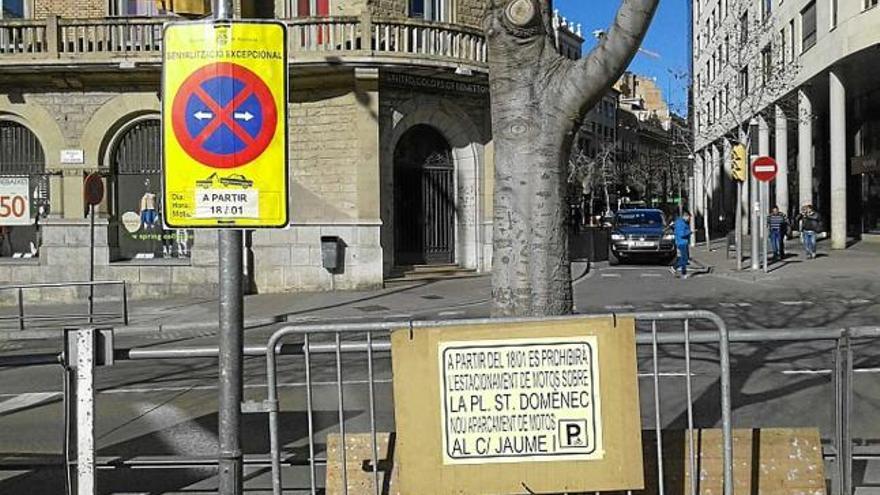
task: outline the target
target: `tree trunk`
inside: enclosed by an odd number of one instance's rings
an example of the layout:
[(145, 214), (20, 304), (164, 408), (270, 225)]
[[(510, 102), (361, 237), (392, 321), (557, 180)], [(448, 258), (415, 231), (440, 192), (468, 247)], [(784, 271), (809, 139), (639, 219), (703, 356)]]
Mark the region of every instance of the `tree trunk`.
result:
[(658, 0), (625, 0), (612, 28), (587, 57), (577, 61), (566, 59), (557, 52), (551, 24), (552, 6), (550, 0), (492, 0), (484, 25), (489, 51), (490, 92), (492, 100), (492, 128), (495, 147), (495, 192), (493, 272), (493, 314), (497, 316), (555, 315), (571, 313), (572, 293), (568, 242), (566, 194), (567, 166), (574, 134), (583, 116), (603, 95), (628, 65), (647, 29)]

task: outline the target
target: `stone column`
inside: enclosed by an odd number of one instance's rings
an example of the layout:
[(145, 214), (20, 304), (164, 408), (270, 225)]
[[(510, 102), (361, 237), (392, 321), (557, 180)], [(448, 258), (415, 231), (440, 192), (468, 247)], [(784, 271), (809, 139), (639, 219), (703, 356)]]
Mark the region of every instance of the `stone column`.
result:
[(798, 95), (798, 182), (799, 206), (813, 203), (812, 185), (813, 179), (812, 118), (813, 118), (812, 107), (812, 103), (808, 95), (803, 90), (799, 90)]
[(722, 155), (722, 147), (718, 144), (714, 144), (712, 148), (713, 155), (712, 176), (712, 188), (710, 194), (713, 199), (712, 203), (713, 215), (716, 221), (723, 210), (723, 192), (722, 173), (724, 165)]
[(831, 249), (846, 249), (847, 222), (847, 190), (846, 121), (846, 88), (838, 75), (832, 71), (829, 75), (830, 161), (831, 205)]
[(784, 214), (789, 214), (788, 167), (788, 134), (787, 117), (781, 107), (776, 106), (775, 113), (775, 137), (776, 159), (778, 166), (778, 174), (775, 182), (776, 192), (776, 199), (775, 203)]
[(759, 116), (758, 121), (758, 133), (759, 155), (762, 156), (769, 156), (770, 152), (770, 128), (765, 118)]
[(693, 196), (691, 199), (691, 210), (692, 215), (701, 215), (703, 210), (703, 178), (704, 156), (705, 150), (701, 150), (696, 154), (694, 162), (694, 187)]

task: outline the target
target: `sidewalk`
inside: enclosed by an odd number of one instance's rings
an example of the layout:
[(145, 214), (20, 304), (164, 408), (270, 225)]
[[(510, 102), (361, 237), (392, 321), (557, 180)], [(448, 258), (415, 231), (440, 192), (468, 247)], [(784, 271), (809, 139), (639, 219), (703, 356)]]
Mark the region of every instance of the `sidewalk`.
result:
[[(285, 322), (302, 322), (340, 320), (395, 319), (423, 318), (463, 313), (467, 310), (485, 317), (488, 313), (491, 281), (489, 275), (462, 279), (427, 280), (395, 285), (380, 290), (265, 294), (245, 296), (245, 329)], [(218, 304), (216, 299), (174, 298), (176, 299), (129, 301), (129, 326), (123, 326), (120, 318), (97, 319), (95, 324), (113, 326), (122, 334), (201, 332), (217, 331)], [(28, 322), (26, 330), (18, 330), (18, 320), (0, 320), (0, 340), (53, 338), (60, 335), (64, 326), (80, 326), (88, 323), (83, 317), (64, 321)], [(26, 305), (25, 310), (28, 315), (50, 315), (85, 314), (84, 302), (78, 305)], [(119, 313), (121, 306), (118, 301), (101, 301), (96, 306), (96, 313)], [(6, 318), (17, 315), (17, 307), (0, 307), (0, 317)]]
[(880, 244), (858, 242), (853, 244), (847, 250), (832, 250), (828, 239), (820, 240), (817, 249), (817, 259), (807, 260), (799, 239), (786, 240), (786, 258), (781, 261), (770, 261), (768, 272), (750, 270), (751, 263), (749, 259), (750, 245), (745, 245), (743, 249), (743, 271), (737, 271), (735, 253), (731, 252), (728, 258), (726, 251), (726, 239), (712, 240), (711, 246), (712, 250), (708, 251), (703, 243), (691, 248), (691, 257), (696, 259), (697, 263), (713, 267), (711, 273), (715, 276), (755, 282), (777, 280), (815, 282), (825, 277), (863, 276), (874, 274), (880, 277)]

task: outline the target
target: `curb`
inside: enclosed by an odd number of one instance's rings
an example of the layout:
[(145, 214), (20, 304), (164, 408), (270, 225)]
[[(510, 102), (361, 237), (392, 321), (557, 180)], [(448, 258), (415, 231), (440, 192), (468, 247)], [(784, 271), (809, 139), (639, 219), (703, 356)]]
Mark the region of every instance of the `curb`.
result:
[[(148, 325), (144, 324), (138, 324), (118, 327), (107, 325), (94, 325), (101, 328), (111, 327), (115, 329), (117, 336), (131, 336), (171, 333), (179, 334), (189, 332), (194, 334), (209, 331), (216, 333), (219, 329), (219, 323), (215, 321), (208, 321), (204, 322), (196, 322)], [(5, 330), (0, 332), (0, 340), (39, 340), (57, 338), (62, 335), (63, 328), (50, 329), (15, 331)], [(244, 319), (244, 330), (279, 323), (284, 323), (289, 320), (281, 316)], [(78, 325), (82, 327), (87, 325)]]

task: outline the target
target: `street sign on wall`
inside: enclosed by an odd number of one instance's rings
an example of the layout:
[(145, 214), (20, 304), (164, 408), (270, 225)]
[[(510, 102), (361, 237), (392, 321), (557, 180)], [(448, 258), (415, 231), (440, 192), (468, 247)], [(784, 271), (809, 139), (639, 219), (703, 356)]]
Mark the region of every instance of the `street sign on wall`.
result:
[(29, 184), (29, 179), (26, 177), (0, 177), (0, 226), (19, 225), (28, 225), (33, 224), (33, 220), (31, 216), (31, 202)]
[(755, 159), (752, 165), (752, 174), (758, 181), (767, 182), (774, 180), (776, 176), (778, 169), (776, 161), (771, 157), (763, 156)]
[(165, 29), (163, 64), (163, 194), (166, 225), (173, 228), (278, 228), (288, 224), (287, 91), (288, 60), (285, 25), (274, 22), (237, 21), (206, 21), (169, 24)]

